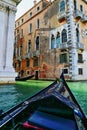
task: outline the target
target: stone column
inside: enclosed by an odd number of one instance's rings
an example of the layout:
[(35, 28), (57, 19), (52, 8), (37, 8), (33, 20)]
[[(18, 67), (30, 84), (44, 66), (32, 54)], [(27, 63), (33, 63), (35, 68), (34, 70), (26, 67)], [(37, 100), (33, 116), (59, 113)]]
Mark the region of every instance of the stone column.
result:
[(0, 71), (3, 71), (4, 64), (4, 60), (5, 46), (5, 40), (6, 36), (5, 33), (6, 29), (5, 31), (6, 27), (6, 20), (5, 19), (6, 15), (5, 11), (6, 13), (6, 9), (1, 3), (0, 6)]
[(5, 1), (0, 0), (0, 83), (11, 83), (15, 82), (15, 77), (17, 76), (17, 72), (16, 74), (13, 67), (13, 52), (14, 48), (13, 50), (14, 44), (13, 46), (14, 42), (14, 34), (15, 18), (16, 8), (16, 4), (17, 4), (22, 0), (8, 0), (10, 1), (4, 0)]
[(14, 47), (13, 49), (14, 45), (13, 46), (14, 42), (14, 32), (15, 18), (15, 9), (11, 9), (11, 7), (8, 11), (8, 31), (7, 40), (6, 53), (6, 57), (5, 70), (8, 70), (13, 71), (14, 70), (13, 67), (13, 55)]

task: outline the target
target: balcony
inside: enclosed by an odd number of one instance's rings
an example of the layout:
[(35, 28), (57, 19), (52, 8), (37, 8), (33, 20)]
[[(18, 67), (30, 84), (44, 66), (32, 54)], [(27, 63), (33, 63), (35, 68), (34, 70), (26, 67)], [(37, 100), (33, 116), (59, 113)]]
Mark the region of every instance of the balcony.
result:
[(77, 49), (84, 50), (84, 44), (82, 43), (77, 43), (76, 47), (77, 45)]
[(31, 52), (29, 52), (25, 54), (25, 59), (30, 59), (32, 56)]
[(87, 22), (87, 15), (83, 14), (81, 20), (83, 22)]
[(74, 18), (82, 18), (82, 12), (77, 9), (77, 10), (74, 11)]
[(22, 56), (18, 56), (17, 59), (18, 61), (22, 61)]
[(67, 49), (68, 47), (68, 45), (66, 41), (65, 43), (61, 43), (59, 46), (59, 49)]
[(84, 63), (84, 60), (80, 59), (79, 58), (78, 63)]
[(38, 57), (40, 55), (40, 51), (38, 50), (37, 50), (33, 52), (33, 58), (34, 56)]
[(58, 14), (58, 20), (60, 21), (66, 19), (66, 12), (62, 12)]

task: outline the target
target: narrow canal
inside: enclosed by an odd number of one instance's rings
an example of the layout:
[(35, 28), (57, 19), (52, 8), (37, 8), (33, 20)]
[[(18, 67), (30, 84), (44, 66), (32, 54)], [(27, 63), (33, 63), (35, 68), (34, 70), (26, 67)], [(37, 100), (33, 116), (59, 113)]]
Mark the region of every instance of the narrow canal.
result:
[[(51, 81), (42, 81), (28, 80), (30, 81), (22, 82), (18, 82), (14, 85), (0, 85), (0, 109), (4, 110), (2, 111), (6, 111), (8, 110), (12, 107), (16, 105), (24, 100), (29, 97), (33, 95), (50, 84), (53, 82)], [(83, 110), (87, 117), (87, 82), (70, 82), (67, 84), (71, 87), (70, 88), (75, 96), (76, 98)]]

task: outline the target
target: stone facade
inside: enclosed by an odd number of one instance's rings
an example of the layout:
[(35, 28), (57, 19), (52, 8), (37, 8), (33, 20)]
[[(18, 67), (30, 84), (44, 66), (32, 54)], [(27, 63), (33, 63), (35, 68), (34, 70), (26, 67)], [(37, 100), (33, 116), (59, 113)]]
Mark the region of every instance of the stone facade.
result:
[(15, 17), (16, 9), (16, 5), (18, 2), (19, 1), (9, 0), (10, 1), (6, 0), (0, 0), (0, 37), (1, 35), (0, 44), (0, 49), (1, 47), (0, 56), (0, 83), (4, 83), (13, 82), (15, 81), (15, 76), (18, 74), (16, 74), (14, 69), (13, 66), (13, 53), (14, 47), (13, 49), (14, 45), (13, 47), (14, 39), (14, 33)]
[(18, 19), (15, 23), (16, 27), (15, 30), (14, 61), (14, 66), (16, 70), (19, 74), (19, 76), (25, 76), (29, 75), (34, 74), (39, 78), (44, 79), (53, 79), (58, 78), (62, 71), (63, 70), (65, 74), (65, 78), (68, 80), (87, 80), (87, 68), (86, 70), (87, 62), (87, 44), (86, 46), (87, 40), (87, 34), (86, 36), (87, 30), (87, 2), (84, 0), (55, 0), (52, 2), (48, 2), (45, 0), (41, 0), (40, 2), (35, 4), (31, 9)]

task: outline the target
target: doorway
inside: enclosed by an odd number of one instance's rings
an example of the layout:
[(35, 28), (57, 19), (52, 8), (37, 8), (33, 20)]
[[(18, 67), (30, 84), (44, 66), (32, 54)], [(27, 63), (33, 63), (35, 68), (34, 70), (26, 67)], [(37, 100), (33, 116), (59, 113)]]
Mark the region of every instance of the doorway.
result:
[(36, 71), (35, 72), (35, 80), (38, 80), (38, 73), (40, 72)]

